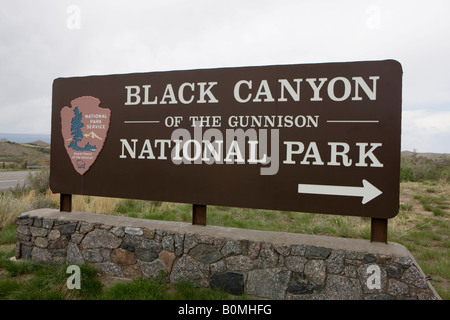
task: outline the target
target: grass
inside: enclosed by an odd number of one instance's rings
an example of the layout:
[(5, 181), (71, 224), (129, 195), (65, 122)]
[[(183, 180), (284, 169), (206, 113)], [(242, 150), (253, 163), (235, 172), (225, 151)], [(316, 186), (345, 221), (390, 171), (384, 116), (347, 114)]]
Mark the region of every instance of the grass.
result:
[(399, 243), (407, 247), (418, 262), (425, 274), (431, 277), (433, 286), (442, 298), (450, 301), (450, 184), (433, 181), (424, 181), (422, 182), (406, 182), (401, 184), (401, 199), (402, 203), (400, 213), (390, 222), (389, 235), (389, 240)]
[(10, 225), (8, 225), (3, 228), (0, 233), (0, 245), (7, 244), (15, 243), (16, 241), (15, 235), (16, 231), (16, 226), (12, 224)]
[(99, 298), (103, 300), (228, 300), (233, 298), (228, 294), (220, 291), (195, 287), (191, 282), (181, 282), (175, 285), (170, 286), (165, 282), (163, 278), (153, 280), (151, 279), (137, 279), (127, 282), (117, 284), (105, 290), (103, 294)]
[(102, 295), (102, 284), (98, 278), (96, 269), (88, 265), (81, 265), (81, 281), (83, 285), (80, 290), (69, 290), (66, 285), (68, 274), (66, 273), (67, 265), (43, 264), (31, 261), (27, 261), (13, 262), (8, 259), (13, 252), (3, 251), (0, 254), (0, 270), (3, 270), (3, 275), (0, 273), (0, 299), (9, 300), (64, 300), (87, 299), (94, 299)]
[[(444, 195), (439, 196), (439, 197), (427, 195), (415, 195), (414, 198), (420, 202), (425, 210), (431, 212), (436, 216), (443, 216), (447, 215), (445, 209), (449, 209), (449, 205), (448, 200)], [(426, 189), (426, 192), (430, 192), (430, 189)], [(433, 193), (437, 192), (433, 189)]]
[(10, 192), (4, 192), (0, 194), (0, 228), (10, 225), (15, 223), (16, 217), (22, 213), (32, 209), (31, 204), (27, 203), (25, 199), (16, 197)]
[[(93, 279), (91, 292), (81, 292), (75, 293), (61, 287), (60, 281), (67, 279), (64, 269), (52, 269), (48, 272), (59, 274), (59, 278), (39, 275), (45, 271), (35, 264), (17, 264), (15, 271), (6, 258), (14, 255), (15, 231), (15, 219), (22, 212), (43, 207), (59, 208), (59, 195), (51, 194), (49, 190), (37, 192), (35, 188), (28, 187), (0, 193), (0, 299), (15, 299), (29, 292), (28, 298), (37, 298), (37, 294), (32, 287), (22, 291), (22, 285), (45, 285), (45, 277), (55, 289), (45, 291), (46, 299), (117, 299), (131, 297), (135, 299), (160, 299), (158, 295), (164, 295), (164, 299), (187, 299), (186, 295), (179, 292), (193, 290), (197, 292), (196, 288), (189, 289), (189, 284), (181, 284), (177, 287), (168, 288), (166, 283), (141, 280), (118, 284), (109, 287), (99, 286)], [(400, 210), (397, 216), (389, 221), (388, 240), (406, 246), (413, 255), (425, 273), (432, 278), (432, 285), (443, 299), (450, 300), (450, 185), (443, 175), (439, 180), (426, 181), (403, 181), (400, 186)], [(208, 206), (207, 221), (208, 225), (261, 230), (323, 235), (350, 238), (370, 239), (370, 218), (304, 213)], [(73, 210), (106, 214), (121, 215), (145, 219), (191, 222), (192, 216), (192, 205), (162, 202), (85, 196), (73, 196)], [(206, 291), (197, 299), (213, 299), (216, 293)], [(42, 185), (35, 181), (36, 189)], [(160, 292), (164, 286), (166, 292)], [(150, 291), (156, 291), (150, 296)], [(218, 298), (222, 299), (219, 293)]]
[(166, 286), (163, 282), (158, 280), (154, 281), (149, 279), (137, 279), (129, 282), (119, 283), (111, 287), (104, 292), (101, 299), (108, 300), (168, 300), (169, 296)]
[(0, 300), (227, 300), (236, 298), (228, 294), (217, 290), (197, 288), (190, 282), (181, 282), (175, 285), (169, 285), (163, 276), (156, 279), (137, 279), (106, 286), (98, 275), (98, 271), (93, 267), (85, 264), (79, 265), (81, 270), (81, 290), (71, 290), (67, 288), (66, 282), (69, 275), (66, 272), (68, 265), (45, 264), (29, 261), (12, 262), (8, 258), (14, 254), (13, 250), (0, 250)]

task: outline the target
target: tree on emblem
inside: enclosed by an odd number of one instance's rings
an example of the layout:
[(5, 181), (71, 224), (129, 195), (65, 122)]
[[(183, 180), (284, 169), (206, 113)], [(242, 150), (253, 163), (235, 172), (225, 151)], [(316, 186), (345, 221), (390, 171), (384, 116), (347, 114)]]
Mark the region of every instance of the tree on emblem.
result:
[(71, 121), (71, 132), (73, 139), (69, 146), (69, 148), (76, 149), (74, 150), (78, 150), (82, 149), (78, 146), (78, 142), (80, 142), (83, 138), (83, 134), (81, 130), (81, 128), (85, 126), (84, 125), (81, 120), (82, 120), (82, 113), (80, 113), (78, 108), (77, 106), (74, 110), (74, 116)]
[(78, 146), (78, 144), (83, 138), (83, 134), (81, 128), (85, 126), (82, 122), (82, 114), (79, 110), (77, 106), (74, 110), (74, 116), (71, 121), (71, 129), (70, 129), (72, 137), (73, 138), (70, 144), (69, 143), (69, 148), (71, 148), (78, 151), (96, 151), (96, 146), (92, 146), (89, 142), (83, 147)]

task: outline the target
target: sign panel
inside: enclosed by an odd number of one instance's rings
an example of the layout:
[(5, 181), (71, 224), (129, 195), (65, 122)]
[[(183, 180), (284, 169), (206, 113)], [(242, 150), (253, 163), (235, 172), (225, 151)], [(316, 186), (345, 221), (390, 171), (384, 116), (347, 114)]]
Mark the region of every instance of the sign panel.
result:
[(51, 169), (50, 185), (54, 193), (91, 195), (213, 205), (336, 214), (380, 218), (393, 218), (398, 212), (399, 192), (402, 76), (401, 64), (393, 60), (380, 61), (291, 65), (210, 69), (64, 78), (55, 79), (53, 86)]

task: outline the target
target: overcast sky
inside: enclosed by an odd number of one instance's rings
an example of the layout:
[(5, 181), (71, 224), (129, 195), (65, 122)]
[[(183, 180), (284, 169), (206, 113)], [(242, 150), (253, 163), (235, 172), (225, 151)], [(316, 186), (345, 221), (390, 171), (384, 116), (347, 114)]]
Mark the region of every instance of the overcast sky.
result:
[(396, 59), (403, 65), (403, 91), (402, 150), (450, 153), (450, 0), (411, 1), (311, 0), (268, 1), (262, 0), (180, 0), (112, 1), (18, 0), (3, 2), (0, 12), (0, 132), (15, 133), (50, 133), (52, 83), (55, 78), (62, 77), (208, 68), (373, 60)]

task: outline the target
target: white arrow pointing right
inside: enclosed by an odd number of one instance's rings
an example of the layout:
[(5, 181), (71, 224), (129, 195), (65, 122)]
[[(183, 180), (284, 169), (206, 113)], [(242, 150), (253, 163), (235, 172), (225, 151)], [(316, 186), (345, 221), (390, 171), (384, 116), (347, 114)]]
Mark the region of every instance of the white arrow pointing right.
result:
[(382, 194), (382, 191), (381, 191), (366, 180), (364, 178), (362, 181), (363, 186), (361, 187), (336, 186), (330, 185), (324, 185), (302, 184), (298, 184), (298, 193), (305, 194), (330, 195), (343, 196), (351, 196), (362, 197), (362, 204), (365, 204)]

